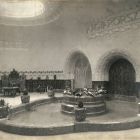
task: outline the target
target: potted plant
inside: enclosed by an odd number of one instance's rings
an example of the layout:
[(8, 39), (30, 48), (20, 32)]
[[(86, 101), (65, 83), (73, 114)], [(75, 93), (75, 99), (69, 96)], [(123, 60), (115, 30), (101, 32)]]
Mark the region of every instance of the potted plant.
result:
[(23, 91), (23, 95), (21, 97), (21, 101), (23, 104), (31, 102), (30, 101), (30, 95), (28, 95), (28, 91), (26, 89)]
[(53, 87), (50, 87), (48, 90), (48, 97), (52, 97), (50, 98), (54, 97), (55, 93), (53, 89)]
[(2, 99), (0, 101), (0, 118), (4, 118), (8, 116), (10, 107), (9, 106), (5, 101), (6, 100)]
[(86, 117), (86, 108), (83, 106), (83, 102), (79, 101), (81, 102), (78, 102), (78, 106), (76, 107), (75, 108), (75, 120), (79, 122), (84, 121), (85, 121)]

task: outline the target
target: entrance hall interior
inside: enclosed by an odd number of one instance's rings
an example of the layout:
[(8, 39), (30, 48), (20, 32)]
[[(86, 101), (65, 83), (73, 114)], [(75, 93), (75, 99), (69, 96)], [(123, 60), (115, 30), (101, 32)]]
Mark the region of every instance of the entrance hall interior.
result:
[[(4, 140), (12, 137), (22, 139), (42, 139), (47, 138), (62, 139), (68, 137), (70, 139), (76, 139), (82, 137), (84, 139), (99, 138), (103, 139), (103, 135), (107, 139), (140, 139), (138, 133), (140, 126), (140, 56), (140, 43), (139, 39), (140, 31), (140, 0), (10, 0), (0, 0), (0, 139)], [(84, 115), (78, 112), (79, 116), (76, 116), (76, 108), (85, 109)], [(84, 118), (83, 122), (77, 122), (77, 117)], [(103, 131), (109, 133), (108, 137)], [(50, 136), (48, 135), (59, 135), (60, 136)]]

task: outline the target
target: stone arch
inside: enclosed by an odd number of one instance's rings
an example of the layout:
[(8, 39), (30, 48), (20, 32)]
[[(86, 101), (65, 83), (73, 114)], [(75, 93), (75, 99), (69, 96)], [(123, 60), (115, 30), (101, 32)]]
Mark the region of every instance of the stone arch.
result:
[(118, 60), (120, 59), (124, 59), (130, 62), (134, 68), (136, 75), (136, 80), (137, 78), (137, 66), (134, 59), (133, 59), (129, 53), (123, 50), (119, 51), (121, 50), (113, 50), (109, 52), (101, 56), (102, 57), (98, 60), (98, 64), (95, 71), (97, 72), (95, 73), (99, 76), (95, 78), (97, 79), (95, 80), (100, 81), (108, 81), (109, 79), (109, 70), (112, 64)]
[(83, 52), (79, 51), (74, 51), (76, 52), (72, 52), (68, 57), (66, 61), (65, 68), (65, 74), (68, 75), (69, 79), (73, 79), (74, 83), (73, 84), (74, 88), (85, 88), (83, 87), (91, 88), (92, 86), (92, 72), (90, 63), (87, 57)]

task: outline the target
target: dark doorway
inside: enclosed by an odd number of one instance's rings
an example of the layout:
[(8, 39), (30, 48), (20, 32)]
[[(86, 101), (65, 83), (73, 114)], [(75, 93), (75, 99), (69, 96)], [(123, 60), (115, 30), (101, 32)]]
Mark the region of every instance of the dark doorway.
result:
[(118, 60), (111, 65), (109, 72), (109, 90), (110, 94), (117, 95), (115, 94), (129, 96), (134, 96), (135, 94), (135, 71), (132, 64), (128, 61), (124, 59), (120, 59)]

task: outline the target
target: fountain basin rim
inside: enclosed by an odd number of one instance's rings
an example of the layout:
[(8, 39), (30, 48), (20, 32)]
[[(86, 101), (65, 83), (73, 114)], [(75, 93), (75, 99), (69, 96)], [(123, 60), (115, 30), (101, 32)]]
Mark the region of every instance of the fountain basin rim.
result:
[(0, 122), (0, 130), (7, 132), (16, 134), (25, 135), (36, 136), (34, 135), (40, 136), (53, 135), (66, 134), (78, 132), (87, 132), (95, 131), (93, 132), (102, 131), (111, 131), (126, 130), (130, 129), (139, 128), (140, 126), (140, 117), (133, 117), (128, 119), (115, 122), (98, 122), (100, 123), (94, 122), (87, 122), (89, 121), (81, 122), (75, 122), (72, 124), (66, 124), (63, 126), (33, 126), (19, 125), (19, 124), (17, 125), (9, 123), (5, 123), (1, 121)]
[[(140, 128), (140, 118), (138, 115), (137, 117), (133, 117), (125, 119), (121, 119), (117, 121), (107, 122), (89, 122), (91, 121), (77, 122), (73, 121), (73, 123), (66, 124), (62, 125), (61, 126), (56, 124), (56, 127), (55, 125), (49, 126), (35, 126), (31, 125), (15, 124), (8, 122), (7, 121), (8, 118), (2, 119), (0, 121), (0, 130), (11, 133), (23, 135), (32, 135), (36, 136), (36, 135), (40, 136), (53, 135), (66, 134), (80, 132), (103, 131), (112, 131), (125, 130), (137, 128)], [(44, 102), (41, 104), (49, 103), (55, 103), (55, 101), (60, 101), (64, 98), (62, 97), (57, 97), (55, 98), (51, 98), (43, 99), (31, 102), (30, 104), (35, 104), (40, 105), (42, 101)], [(21, 105), (12, 109), (15, 109), (22, 106), (22, 108), (26, 106), (24, 105)], [(15, 113), (19, 113), (17, 112), (15, 111)]]

